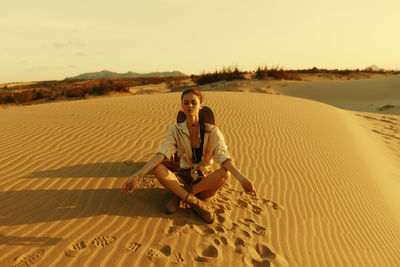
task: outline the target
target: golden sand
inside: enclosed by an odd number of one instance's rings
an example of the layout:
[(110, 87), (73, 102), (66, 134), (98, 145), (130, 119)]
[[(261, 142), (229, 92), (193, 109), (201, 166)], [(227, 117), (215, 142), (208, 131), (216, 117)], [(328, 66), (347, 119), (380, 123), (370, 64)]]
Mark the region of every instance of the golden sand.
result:
[(160, 146), (167, 131), (172, 124), (179, 106), (180, 93), (175, 93), (102, 98), (0, 109), (0, 266), (27, 266), (34, 264), (46, 266), (201, 266), (208, 264), (215, 266), (292, 266), (399, 266), (400, 228), (398, 193), (400, 181), (399, 146), (400, 116), (348, 111), (327, 104), (289, 96), (242, 92), (205, 92), (205, 104), (214, 110), (217, 125), (224, 134), (236, 166), (253, 181), (258, 193), (257, 198), (251, 198), (243, 193), (239, 183), (232, 177), (210, 203), (218, 216), (213, 225), (206, 224), (189, 209), (183, 209), (172, 215), (164, 214), (164, 204), (167, 193), (151, 173), (141, 180), (139, 188), (129, 196), (120, 195), (120, 188), (126, 178), (142, 166)]

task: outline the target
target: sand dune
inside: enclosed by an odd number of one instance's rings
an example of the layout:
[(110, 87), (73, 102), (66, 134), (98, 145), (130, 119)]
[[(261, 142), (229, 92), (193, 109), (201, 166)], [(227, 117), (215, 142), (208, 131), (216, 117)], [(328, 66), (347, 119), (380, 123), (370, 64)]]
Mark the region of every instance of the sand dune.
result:
[(115, 97), (11, 108), (0, 110), (0, 266), (28, 266), (35, 263), (42, 266), (147, 266), (151, 264), (165, 266), (201, 266), (207, 263), (218, 266), (357, 266), (400, 266), (399, 246), (400, 225), (396, 199), (392, 193), (398, 193), (399, 165), (396, 156), (373, 130), (382, 130), (379, 125), (370, 124), (371, 119), (318, 102), (286, 96), (233, 92), (206, 92), (205, 104), (214, 110), (218, 126), (224, 134), (236, 164), (242, 172), (254, 181), (258, 194), (256, 199), (243, 194), (238, 183), (232, 178), (212, 201), (218, 220), (212, 225), (207, 225), (189, 210), (183, 209), (172, 215), (165, 215), (163, 205), (167, 193), (150, 174), (140, 181), (140, 188), (128, 197), (121, 195), (119, 189), (126, 177), (142, 166), (159, 147), (179, 108), (180, 93)]
[(359, 111), (400, 115), (400, 75), (394, 75), (392, 76), (375, 78), (362, 80), (346, 81), (324, 81), (308, 83), (291, 83), (286, 87), (277, 88), (282, 94), (310, 99), (333, 105), (340, 108)]

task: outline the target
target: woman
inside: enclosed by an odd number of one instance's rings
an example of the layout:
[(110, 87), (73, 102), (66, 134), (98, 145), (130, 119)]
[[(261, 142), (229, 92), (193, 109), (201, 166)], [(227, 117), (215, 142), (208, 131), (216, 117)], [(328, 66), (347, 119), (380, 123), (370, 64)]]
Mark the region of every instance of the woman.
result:
[[(200, 121), (199, 112), (203, 105), (203, 97), (200, 91), (196, 89), (188, 89), (181, 94), (181, 104), (186, 120), (171, 127), (162, 146), (149, 162), (148, 162), (125, 182), (122, 187), (122, 194), (126, 195), (133, 192), (138, 178), (142, 177), (151, 170), (163, 186), (173, 193), (174, 197), (166, 203), (169, 214), (179, 209), (181, 200), (192, 208), (202, 219), (208, 223), (212, 223), (214, 219), (214, 214), (205, 200), (214, 196), (219, 189), (223, 186), (228, 177), (228, 171), (240, 182), (245, 192), (254, 196), (257, 194), (250, 180), (243, 175), (234, 165), (227, 149), (223, 135), (216, 126)], [(161, 163), (166, 159), (170, 159), (177, 149), (180, 159), (180, 168), (176, 175)], [(210, 169), (213, 160), (220, 164), (220, 168), (212, 173)]]

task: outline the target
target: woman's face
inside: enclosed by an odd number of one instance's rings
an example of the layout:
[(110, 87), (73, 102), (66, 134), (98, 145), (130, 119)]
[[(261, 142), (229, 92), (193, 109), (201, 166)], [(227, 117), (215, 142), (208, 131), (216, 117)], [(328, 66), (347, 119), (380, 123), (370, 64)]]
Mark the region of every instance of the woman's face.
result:
[(182, 103), (181, 102), (182, 108), (186, 116), (194, 116), (198, 115), (200, 108), (201, 110), (202, 105), (200, 102), (200, 101), (199, 97), (192, 93), (188, 93), (183, 96)]

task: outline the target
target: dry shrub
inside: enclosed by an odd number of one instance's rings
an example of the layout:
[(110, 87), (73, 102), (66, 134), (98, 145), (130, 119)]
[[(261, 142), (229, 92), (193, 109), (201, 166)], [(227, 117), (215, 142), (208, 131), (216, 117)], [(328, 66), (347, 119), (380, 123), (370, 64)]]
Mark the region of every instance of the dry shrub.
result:
[(102, 95), (107, 95), (111, 91), (125, 92), (129, 92), (130, 83), (129, 82), (122, 79), (116, 79), (110, 78), (112, 79), (103, 79), (99, 81), (97, 80), (90, 83), (85, 86), (85, 93), (89, 94)]
[(41, 99), (48, 98), (50, 99), (53, 95), (54, 97), (55, 92), (53, 91), (48, 90), (50, 89), (38, 89), (40, 90), (36, 90), (37, 95), (36, 99)]
[(168, 82), (167, 83), (167, 88), (169, 88), (169, 89), (173, 90), (181, 86), (182, 84), (181, 80), (172, 80)]
[(269, 69), (265, 65), (263, 68), (259, 67), (256, 71), (255, 76), (256, 79), (266, 79), (269, 77), (279, 80), (301, 80), (300, 76), (299, 76), (297, 71), (291, 70), (285, 70), (281, 67), (273, 67)]
[(101, 80), (99, 83), (92, 88), (91, 93), (99, 95), (105, 95), (109, 94), (110, 90), (110, 84), (105, 80)]
[(265, 66), (262, 68), (259, 66), (256, 71), (255, 74), (255, 78), (258, 79), (262, 79), (260, 80), (267, 79), (268, 77), (268, 75), (267, 70), (268, 72), (267, 66)]
[(115, 79), (116, 80), (109, 80), (109, 87), (110, 91), (127, 92), (129, 92), (129, 83), (128, 85), (127, 81)]
[(31, 101), (36, 99), (36, 92), (32, 91), (25, 91), (18, 93), (14, 93), (14, 102), (17, 103), (26, 103), (31, 102)]
[(14, 98), (10, 95), (12, 94), (8, 94), (4, 93), (5, 94), (0, 94), (0, 104), (14, 103), (12, 102), (14, 102)]
[(72, 89), (67, 89), (64, 94), (66, 97), (73, 98), (80, 97), (84, 96), (84, 92), (82, 88), (70, 88)]
[(205, 73), (198, 75), (200, 76), (192, 75), (191, 77), (193, 81), (200, 85), (226, 80), (226, 81), (235, 80), (245, 79), (245, 76), (246, 72), (238, 71), (240, 70), (236, 67), (232, 68), (233, 67), (226, 67), (228, 68), (224, 68), (220, 71), (217, 70), (217, 71), (213, 73)]
[(187, 77), (172, 76), (170, 77), (152, 77), (130, 78), (113, 78), (98, 80), (99, 79), (85, 80), (82, 79), (78, 80), (48, 81), (37, 82), (30, 84), (22, 84), (17, 86), (13, 86), (13, 91), (21, 91), (21, 93), (13, 93), (6, 84), (1, 90), (0, 95), (0, 103), (4, 104), (11, 103), (22, 103), (43, 99), (54, 100), (60, 96), (64, 96), (72, 98), (77, 98), (92, 95), (107, 95), (110, 91), (129, 92), (129, 88), (133, 86), (151, 84), (157, 84), (165, 82), (170, 82), (172, 86), (178, 86), (183, 79), (187, 79)]

